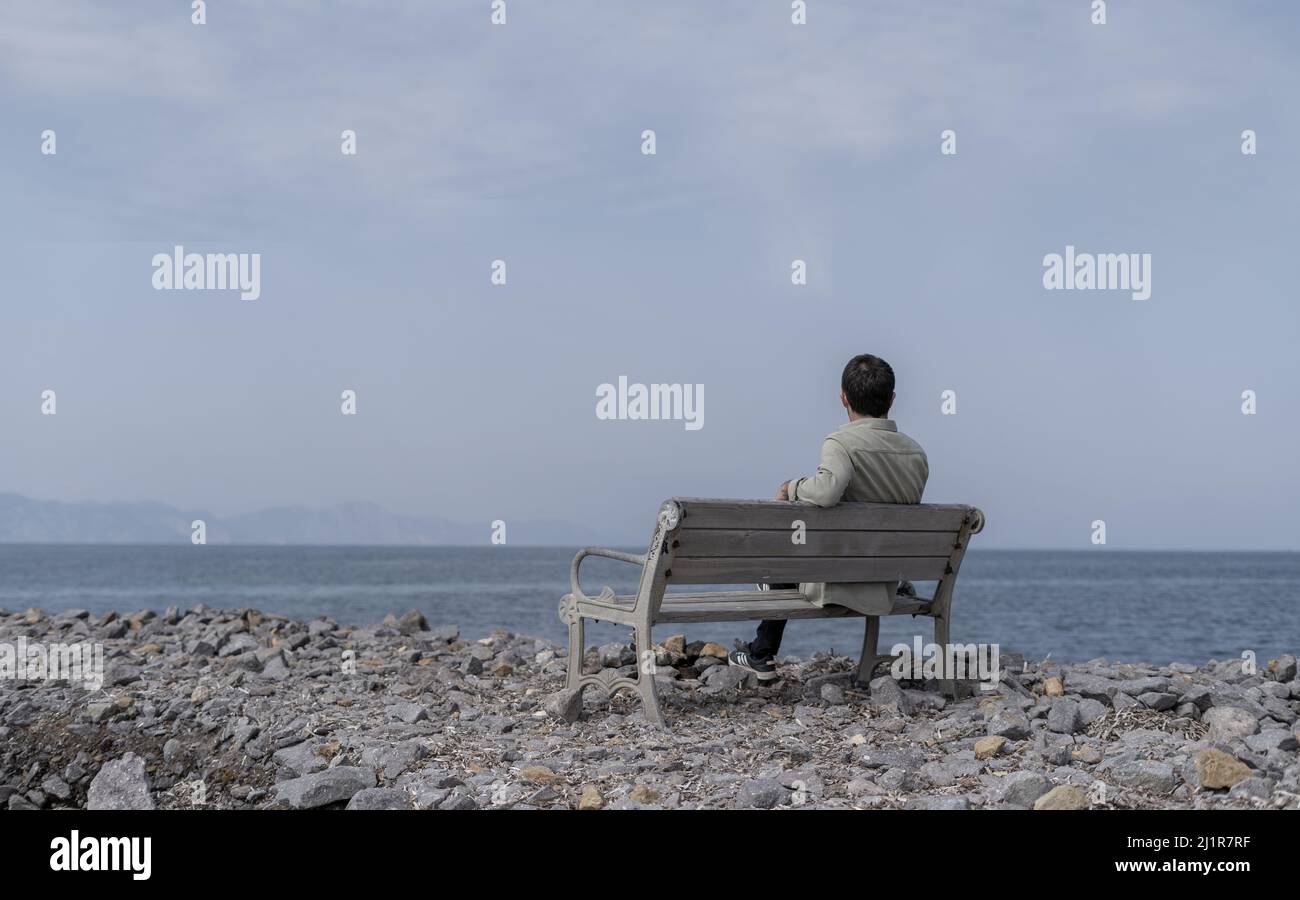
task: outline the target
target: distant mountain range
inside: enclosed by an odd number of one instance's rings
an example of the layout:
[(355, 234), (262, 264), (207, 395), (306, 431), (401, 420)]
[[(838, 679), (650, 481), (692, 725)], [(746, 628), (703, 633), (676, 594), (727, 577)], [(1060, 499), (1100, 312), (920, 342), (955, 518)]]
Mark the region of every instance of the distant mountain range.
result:
[[(468, 523), (391, 513), (377, 504), (362, 502), (341, 503), (327, 508), (275, 507), (230, 517), (213, 516), (202, 510), (183, 510), (160, 503), (93, 502), (69, 503), (39, 500), (12, 493), (0, 493), (0, 543), (135, 543), (156, 544), (189, 543), (194, 519), (204, 520), (208, 544), (425, 545), (490, 545), (491, 522)], [(582, 529), (566, 521), (506, 521), (507, 545), (582, 545), (591, 542)]]

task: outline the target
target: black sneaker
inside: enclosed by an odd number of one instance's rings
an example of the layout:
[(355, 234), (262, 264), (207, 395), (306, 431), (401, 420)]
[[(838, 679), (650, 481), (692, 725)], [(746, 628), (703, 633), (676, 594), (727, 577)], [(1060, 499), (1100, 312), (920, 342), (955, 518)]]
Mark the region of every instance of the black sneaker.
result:
[(730, 652), (728, 656), (728, 664), (745, 670), (754, 673), (757, 679), (761, 681), (770, 681), (778, 677), (775, 665), (771, 659), (752, 657), (747, 650), (738, 649)]

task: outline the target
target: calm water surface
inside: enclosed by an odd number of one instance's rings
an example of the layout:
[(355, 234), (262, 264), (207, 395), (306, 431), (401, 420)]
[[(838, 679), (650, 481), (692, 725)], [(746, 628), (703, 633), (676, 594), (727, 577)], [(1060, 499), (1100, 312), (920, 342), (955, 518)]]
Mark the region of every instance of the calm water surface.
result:
[[(88, 609), (95, 612), (178, 606), (250, 607), (300, 618), (328, 615), (342, 622), (365, 624), (379, 621), (385, 614), (418, 607), (432, 624), (458, 624), (464, 637), (478, 638), (497, 628), (563, 640), (565, 632), (556, 615), (558, 600), (567, 590), (572, 548), (447, 547), (427, 548), (360, 547), (0, 545), (0, 608)], [(996, 643), (1032, 657), (1076, 661), (1094, 657), (1159, 663), (1233, 657), (1250, 648), (1262, 659), (1300, 650), (1300, 553), (1218, 553), (971, 551), (965, 558), (955, 594), (953, 640)], [(782, 652), (803, 656), (828, 648), (857, 654), (862, 624), (855, 620), (790, 623)], [(635, 587), (636, 569), (607, 560), (587, 560), (583, 580), (590, 593), (607, 583), (622, 593)], [(713, 639), (726, 645), (751, 635), (752, 623), (704, 623), (688, 627), (689, 639)], [(928, 621), (896, 616), (883, 624), (882, 644), (907, 641), (917, 632), (929, 639)], [(589, 642), (622, 639), (614, 626), (589, 627)]]

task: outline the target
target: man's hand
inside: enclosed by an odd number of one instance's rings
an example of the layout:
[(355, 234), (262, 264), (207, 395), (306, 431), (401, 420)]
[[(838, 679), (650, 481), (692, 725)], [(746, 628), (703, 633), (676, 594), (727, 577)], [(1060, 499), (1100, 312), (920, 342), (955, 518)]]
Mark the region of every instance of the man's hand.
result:
[(789, 481), (786, 481), (781, 485), (776, 494), (774, 499), (780, 501), (788, 501), (789, 499), (788, 491)]

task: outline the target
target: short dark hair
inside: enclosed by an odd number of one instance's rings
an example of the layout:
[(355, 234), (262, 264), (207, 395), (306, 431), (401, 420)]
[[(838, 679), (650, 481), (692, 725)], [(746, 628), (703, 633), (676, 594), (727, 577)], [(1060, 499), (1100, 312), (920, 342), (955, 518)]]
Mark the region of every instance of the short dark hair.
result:
[(892, 402), (895, 386), (895, 377), (891, 366), (881, 358), (868, 354), (862, 354), (851, 359), (844, 369), (841, 383), (842, 389), (852, 410), (859, 415), (882, 418), (888, 414)]

